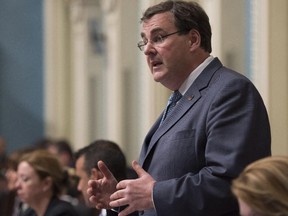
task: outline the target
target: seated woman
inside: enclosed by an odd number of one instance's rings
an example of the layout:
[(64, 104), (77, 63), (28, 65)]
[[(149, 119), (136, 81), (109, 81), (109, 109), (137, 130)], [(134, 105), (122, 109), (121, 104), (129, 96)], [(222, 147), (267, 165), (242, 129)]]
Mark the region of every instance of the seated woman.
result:
[(24, 216), (76, 216), (75, 210), (74, 210), (72, 205), (65, 201), (59, 199), (58, 196), (61, 192), (61, 188), (63, 187), (63, 170), (61, 165), (58, 159), (52, 154), (45, 150), (36, 150), (23, 155), (20, 159), (17, 172), (18, 178), (16, 185), (17, 190), (17, 194), (23, 203), (29, 204), (30, 209), (25, 212)]
[(288, 215), (288, 156), (271, 156), (254, 162), (247, 166), (241, 174), (232, 183), (232, 192), (236, 197), (238, 201), (240, 209), (240, 216), (284, 216)]
[(19, 149), (12, 152), (8, 155), (6, 163), (5, 177), (7, 182), (7, 190), (5, 194), (3, 193), (1, 198), (0, 196), (0, 215), (7, 215), (11, 216), (20, 215), (24, 212), (27, 207), (27, 205), (23, 204), (19, 199), (17, 195), (16, 183), (17, 181), (17, 169), (19, 160), (23, 154), (27, 153), (33, 149), (24, 148), (26, 149)]

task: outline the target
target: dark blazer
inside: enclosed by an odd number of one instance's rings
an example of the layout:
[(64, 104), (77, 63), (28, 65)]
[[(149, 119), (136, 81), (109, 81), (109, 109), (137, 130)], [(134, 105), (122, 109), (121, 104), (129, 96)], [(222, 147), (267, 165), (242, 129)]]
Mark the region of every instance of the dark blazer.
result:
[[(50, 202), (44, 215), (45, 216), (78, 216), (73, 206), (69, 203), (65, 201), (61, 200), (56, 197), (53, 197)], [(37, 216), (33, 209), (27, 209), (23, 216)]]
[(271, 155), (271, 142), (269, 122), (265, 106), (260, 95), (252, 83), (242, 75), (224, 67), (216, 57), (204, 70), (195, 81), (160, 127), (161, 115), (148, 133), (143, 143), (139, 161), (142, 166), (156, 181), (153, 191), (153, 197), (156, 210), (145, 211), (143, 215), (148, 216), (173, 216), (177, 215), (186, 216), (211, 216), (238, 215), (238, 206), (230, 191), (231, 180), (237, 176), (245, 166), (255, 160)]

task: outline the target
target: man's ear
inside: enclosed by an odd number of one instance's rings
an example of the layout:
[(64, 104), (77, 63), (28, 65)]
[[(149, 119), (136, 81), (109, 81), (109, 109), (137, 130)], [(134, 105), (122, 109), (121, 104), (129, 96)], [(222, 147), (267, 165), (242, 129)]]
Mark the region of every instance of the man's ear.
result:
[(190, 47), (194, 48), (192, 49), (199, 47), (200, 47), (201, 43), (201, 36), (199, 32), (197, 30), (193, 29), (191, 31), (190, 29), (189, 36), (189, 43)]
[(95, 179), (94, 180), (98, 179), (103, 178), (103, 174), (97, 169), (96, 168), (92, 168), (91, 171), (91, 179)]

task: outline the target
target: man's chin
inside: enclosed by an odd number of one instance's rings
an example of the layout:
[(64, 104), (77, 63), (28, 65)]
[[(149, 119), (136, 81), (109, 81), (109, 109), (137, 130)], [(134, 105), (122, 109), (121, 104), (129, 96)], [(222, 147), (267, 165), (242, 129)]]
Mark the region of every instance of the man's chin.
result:
[(158, 75), (161, 75), (156, 73), (158, 72), (154, 73), (153, 74), (153, 78), (155, 82), (161, 82), (162, 78), (163, 77)]
[(156, 68), (154, 71), (153, 69), (152, 75), (155, 82), (159, 82), (161, 83), (166, 76), (167, 73), (165, 73), (167, 72), (159, 69), (157, 70)]

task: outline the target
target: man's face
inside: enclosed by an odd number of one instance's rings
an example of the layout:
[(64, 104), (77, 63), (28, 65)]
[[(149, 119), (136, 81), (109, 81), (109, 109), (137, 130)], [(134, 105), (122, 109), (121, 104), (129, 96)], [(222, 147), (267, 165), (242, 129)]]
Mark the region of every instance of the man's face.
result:
[[(143, 23), (141, 35), (143, 41), (148, 41), (147, 45), (144, 48), (144, 53), (146, 56), (147, 63), (155, 81), (159, 82), (169, 89), (173, 90), (177, 90), (191, 72), (191, 60), (190, 41), (189, 34), (174, 34), (165, 38), (166, 35), (178, 31), (174, 23), (174, 18), (170, 12), (165, 13), (157, 14), (148, 20)], [(164, 39), (161, 43), (153, 43), (153, 38), (157, 38), (158, 34), (159, 35), (166, 39)]]
[(93, 207), (89, 201), (89, 197), (87, 193), (88, 186), (88, 182), (90, 178), (84, 169), (84, 163), (85, 159), (84, 156), (81, 156), (76, 162), (76, 174), (79, 178), (79, 182), (77, 188), (82, 194), (85, 201), (86, 206)]

